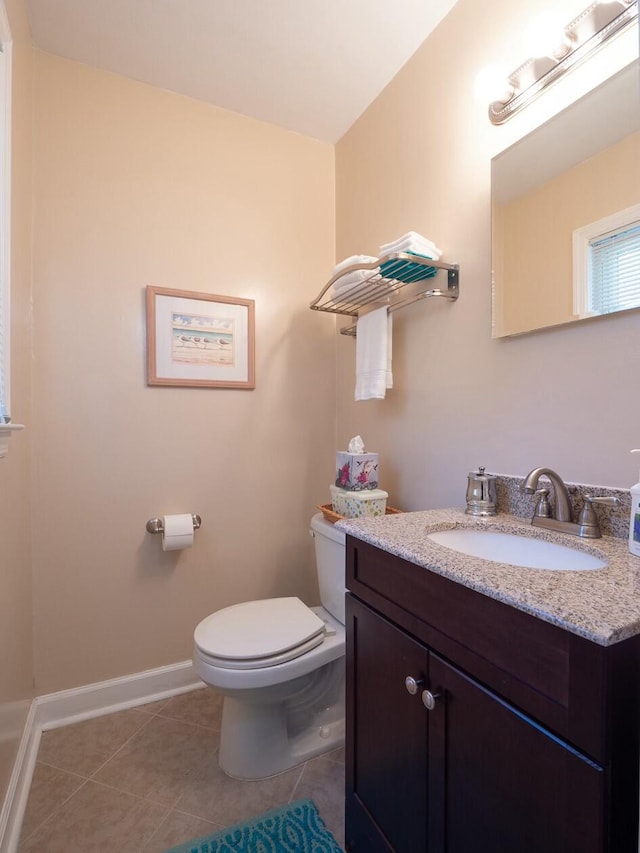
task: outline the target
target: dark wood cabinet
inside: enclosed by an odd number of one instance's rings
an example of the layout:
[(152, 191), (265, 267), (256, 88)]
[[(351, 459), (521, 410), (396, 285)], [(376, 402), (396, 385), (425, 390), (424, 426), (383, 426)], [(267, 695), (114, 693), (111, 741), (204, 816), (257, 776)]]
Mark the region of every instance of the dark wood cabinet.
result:
[[(424, 647), (357, 601), (348, 599), (348, 623), (353, 651), (350, 670), (356, 686), (352, 699), (347, 741), (355, 745), (353, 753), (353, 795), (371, 817), (381, 837), (376, 847), (371, 841), (369, 850), (426, 851), (427, 827), (427, 778), (428, 728), (419, 688), (417, 695), (411, 695), (405, 690), (404, 675), (412, 675), (417, 679), (427, 679), (428, 655)], [(368, 851), (366, 845), (351, 846), (351, 850)]]
[[(538, 620), (353, 538), (347, 538), (347, 762), (346, 842), (349, 853), (576, 853), (638, 853), (638, 640), (602, 647)], [(413, 577), (408, 594), (402, 577)]]

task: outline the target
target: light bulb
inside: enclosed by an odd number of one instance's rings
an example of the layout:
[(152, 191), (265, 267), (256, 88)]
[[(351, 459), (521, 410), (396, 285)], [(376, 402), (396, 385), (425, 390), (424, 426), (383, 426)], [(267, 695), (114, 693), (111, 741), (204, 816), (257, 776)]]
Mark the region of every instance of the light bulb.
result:
[(565, 49), (568, 42), (561, 19), (556, 13), (549, 11), (538, 16), (529, 23), (523, 36), (523, 47), (528, 56), (533, 58), (548, 57), (554, 57)]
[(504, 65), (492, 64), (483, 68), (476, 76), (474, 83), (474, 91), (477, 98), (486, 103), (492, 103), (498, 101), (504, 103), (513, 95), (514, 91), (513, 87), (508, 78), (508, 74)]

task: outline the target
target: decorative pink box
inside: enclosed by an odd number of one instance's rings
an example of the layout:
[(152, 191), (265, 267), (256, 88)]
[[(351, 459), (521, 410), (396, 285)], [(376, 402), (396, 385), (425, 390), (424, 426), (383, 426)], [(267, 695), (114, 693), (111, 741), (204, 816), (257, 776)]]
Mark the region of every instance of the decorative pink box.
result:
[(369, 490), (378, 488), (378, 463), (379, 453), (354, 453), (339, 451), (336, 454), (336, 476), (335, 485), (341, 488), (353, 491)]

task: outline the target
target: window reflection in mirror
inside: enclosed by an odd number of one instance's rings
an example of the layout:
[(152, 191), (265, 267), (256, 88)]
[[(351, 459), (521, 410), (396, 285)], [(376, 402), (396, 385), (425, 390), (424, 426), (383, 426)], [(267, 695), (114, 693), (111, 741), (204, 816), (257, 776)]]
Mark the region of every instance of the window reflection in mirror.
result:
[[(636, 61), (492, 160), (492, 187), (493, 337), (509, 336), (594, 316), (594, 311), (585, 311), (574, 291), (574, 232), (640, 204), (640, 76)], [(601, 313), (619, 310), (622, 302), (612, 299)], [(584, 278), (576, 281), (584, 302), (586, 284)]]

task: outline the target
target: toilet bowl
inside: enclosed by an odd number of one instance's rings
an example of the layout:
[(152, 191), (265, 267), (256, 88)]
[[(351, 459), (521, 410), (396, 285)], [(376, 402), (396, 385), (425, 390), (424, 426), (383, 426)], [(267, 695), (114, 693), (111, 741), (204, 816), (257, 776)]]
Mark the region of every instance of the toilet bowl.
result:
[(319, 514), (311, 519), (311, 532), (314, 537), (321, 606), (307, 607), (299, 598), (291, 597), (244, 602), (215, 612), (200, 622), (194, 632), (194, 667), (201, 679), (224, 695), (219, 757), (219, 765), (228, 775), (241, 779), (259, 779), (277, 774), (344, 743), (344, 657), (345, 653), (344, 580), (345, 536)]

